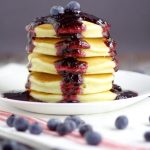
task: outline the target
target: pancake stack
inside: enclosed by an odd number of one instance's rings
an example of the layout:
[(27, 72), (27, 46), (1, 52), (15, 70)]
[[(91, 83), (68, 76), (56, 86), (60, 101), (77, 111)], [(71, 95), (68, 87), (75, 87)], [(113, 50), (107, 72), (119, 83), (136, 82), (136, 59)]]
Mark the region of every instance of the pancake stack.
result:
[(30, 94), (32, 98), (40, 101), (49, 102), (62, 102), (66, 103), (87, 102), (101, 101), (114, 100), (117, 95), (111, 91), (113, 85), (114, 75), (115, 71), (117, 71), (117, 66), (115, 44), (113, 40), (109, 38), (109, 29), (110, 27), (108, 23), (94, 16), (80, 11), (79, 3), (75, 2), (70, 2), (65, 9), (60, 6), (56, 6), (52, 7), (50, 11), (50, 15), (45, 17), (37, 18), (26, 27), (28, 34), (28, 39), (27, 50), (29, 54), (28, 58), (29, 60), (28, 68), (30, 73), (26, 87)]

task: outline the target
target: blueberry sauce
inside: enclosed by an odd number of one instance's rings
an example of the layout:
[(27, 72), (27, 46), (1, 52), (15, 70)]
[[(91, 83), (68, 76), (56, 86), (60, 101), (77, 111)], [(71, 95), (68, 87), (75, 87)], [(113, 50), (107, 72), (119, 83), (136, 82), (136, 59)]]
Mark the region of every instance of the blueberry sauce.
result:
[(73, 57), (66, 57), (68, 58), (63, 58), (55, 62), (55, 66), (58, 73), (61, 74), (65, 71), (66, 72), (73, 73), (77, 73), (81, 74), (85, 73), (88, 66), (88, 65), (87, 63), (83, 61), (79, 61), (79, 60)]
[[(69, 79), (69, 82), (67, 79), (68, 76), (65, 77), (67, 78), (63, 80), (67, 80), (61, 83), (65, 85), (61, 87), (64, 87), (65, 89), (63, 89), (66, 94), (64, 95), (64, 99), (58, 102), (61, 103), (79, 103), (79, 101), (77, 99), (77, 93), (79, 94), (81, 93), (82, 95), (82, 92), (79, 88), (78, 90), (79, 85), (81, 85), (83, 81), (82, 82), (82, 78), (79, 79), (79, 77), (72, 77), (72, 80)], [(6, 98), (13, 100), (25, 101), (32, 102), (43, 102), (38, 100), (37, 100), (33, 98), (30, 96), (30, 92), (29, 91), (26, 91), (22, 92), (11, 92), (5, 93), (4, 92), (3, 97)], [(138, 93), (137, 93), (133, 91), (125, 90), (121, 90), (123, 89), (119, 86), (115, 84), (113, 84), (113, 89), (112, 87), (111, 92), (113, 92), (117, 94), (117, 96), (115, 100), (125, 99), (134, 97), (138, 96)], [(74, 84), (73, 83), (77, 86), (73, 88), (77, 88), (76, 89), (71, 91), (70, 85), (73, 86), (70, 84)], [(67, 86), (68, 83), (68, 88)], [(68, 91), (68, 95), (67, 93)], [(66, 85), (66, 88), (65, 87)]]
[(138, 96), (138, 93), (134, 92), (135, 91), (125, 90), (121, 90), (123, 89), (119, 86), (115, 84), (113, 84), (113, 87), (111, 91), (117, 94), (116, 100), (123, 99), (131, 98), (134, 97)]
[(110, 38), (108, 39), (106, 38), (104, 42), (105, 43), (108, 48), (109, 46), (110, 51), (109, 49), (110, 56), (115, 57), (117, 55), (116, 48), (116, 42)]
[(34, 48), (35, 48), (35, 45), (33, 43), (34, 36), (35, 36), (33, 32), (28, 32), (27, 34), (27, 38), (28, 42), (27, 40), (26, 50), (28, 53), (32, 53)]
[(85, 74), (87, 67), (87, 63), (85, 62), (80, 61), (73, 57), (66, 57), (68, 58), (64, 58), (55, 62), (55, 66), (57, 71), (63, 78), (62, 82), (61, 83), (61, 89), (63, 96), (63, 101), (78, 101), (77, 94), (81, 94), (82, 92), (80, 88), (80, 86), (83, 82), (83, 78), (82, 76), (84, 72)]
[(85, 55), (85, 53), (81, 50), (84, 49), (89, 49), (90, 47), (90, 45), (85, 41), (81, 39), (68, 39), (70, 40), (65, 40), (57, 42), (55, 46), (57, 50), (57, 54), (56, 54), (57, 56), (70, 57), (84, 57)]
[(6, 98), (13, 100), (23, 101), (36, 102), (42, 102), (40, 101), (35, 99), (30, 96), (30, 92), (29, 91), (25, 91), (23, 92), (11, 92), (5, 93), (4, 92), (3, 97)]
[(69, 11), (54, 17), (52, 16), (48, 16), (36, 18), (35, 20), (28, 25), (27, 24), (26, 29), (29, 33), (30, 32), (34, 33), (34, 28), (39, 25), (46, 24), (52, 24), (57, 34), (57, 36), (72, 34), (81, 33), (86, 30), (86, 26), (81, 22), (84, 21), (88, 21), (96, 24), (101, 26), (103, 30), (103, 36), (105, 37), (109, 37), (109, 33), (110, 25), (106, 22), (101, 19), (98, 18), (98, 17), (79, 11), (73, 11), (75, 12)]

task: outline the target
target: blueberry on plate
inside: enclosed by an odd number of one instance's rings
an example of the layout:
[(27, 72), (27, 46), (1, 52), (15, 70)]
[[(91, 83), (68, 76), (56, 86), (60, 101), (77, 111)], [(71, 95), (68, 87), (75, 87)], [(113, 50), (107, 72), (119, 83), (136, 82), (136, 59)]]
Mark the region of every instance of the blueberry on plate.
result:
[(117, 117), (115, 121), (115, 125), (117, 129), (125, 129), (128, 125), (128, 118), (125, 116), (120, 116), (118, 117)]
[(101, 143), (102, 139), (101, 135), (99, 133), (92, 131), (90, 131), (86, 133), (85, 136), (84, 136), (87, 143), (87, 144), (92, 145), (97, 145)]
[(68, 116), (65, 120), (65, 121), (70, 120), (74, 121), (76, 124), (77, 128), (84, 124), (85, 123), (82, 119), (77, 116)]
[(32, 134), (38, 135), (42, 133), (43, 129), (41, 125), (40, 124), (36, 122), (36, 123), (33, 124), (29, 126), (29, 132)]
[(65, 120), (65, 122), (63, 123), (68, 124), (69, 127), (70, 125), (70, 132), (74, 131), (77, 127), (76, 123), (72, 120)]
[(53, 16), (57, 16), (64, 13), (64, 8), (61, 6), (53, 6), (50, 10), (50, 15)]
[(69, 134), (71, 130), (70, 127), (70, 125), (66, 123), (61, 123), (57, 126), (56, 131), (60, 136), (63, 136)]
[(75, 1), (72, 1), (70, 2), (66, 5), (65, 10), (75, 11), (76, 10), (80, 10), (80, 4), (79, 3)]
[(145, 132), (144, 137), (147, 142), (150, 142), (150, 132)]
[(48, 129), (52, 131), (56, 131), (57, 126), (61, 123), (61, 121), (57, 119), (50, 119), (47, 123), (47, 125)]
[(93, 131), (93, 130), (92, 126), (88, 124), (86, 124), (82, 125), (79, 129), (79, 134), (80, 132), (81, 136), (84, 136), (87, 132), (92, 131)]
[(13, 127), (14, 126), (14, 122), (16, 118), (16, 115), (13, 114), (11, 115), (7, 118), (6, 123), (9, 127)]
[(14, 126), (17, 131), (21, 131), (24, 132), (28, 129), (29, 125), (29, 122), (25, 119), (23, 117), (20, 117), (16, 118), (14, 122)]

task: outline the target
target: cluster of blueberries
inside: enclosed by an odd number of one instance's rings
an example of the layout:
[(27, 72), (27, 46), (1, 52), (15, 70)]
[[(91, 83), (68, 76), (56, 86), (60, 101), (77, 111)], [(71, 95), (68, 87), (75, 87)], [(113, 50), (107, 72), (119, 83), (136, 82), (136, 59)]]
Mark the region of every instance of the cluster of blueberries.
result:
[(63, 14), (65, 13), (63, 12), (72, 12), (80, 10), (80, 4), (79, 3), (75, 1), (72, 1), (68, 3), (65, 8), (61, 6), (53, 6), (50, 10), (50, 15), (53, 16), (57, 16)]
[[(81, 119), (77, 116), (69, 116), (62, 122), (58, 119), (51, 119), (47, 122), (47, 126), (50, 131), (54, 131), (55, 132), (59, 134), (57, 135), (63, 136), (71, 133), (77, 129), (78, 129), (81, 136), (84, 137), (87, 143), (88, 144), (93, 145), (97, 145), (101, 143), (102, 139), (101, 135), (93, 130), (92, 126), (88, 124), (87, 124)], [(28, 130), (31, 134), (38, 135), (42, 133), (43, 131), (43, 130), (42, 126), (38, 123), (37, 122), (32, 124), (30, 124), (28, 120), (23, 117), (21, 117), (13, 114), (7, 118), (6, 122), (9, 127), (14, 127), (17, 131), (24, 132)]]
[[(58, 135), (63, 136), (64, 136), (71, 133), (76, 130), (78, 130), (80, 134), (85, 140), (87, 144), (92, 145), (99, 145), (102, 141), (102, 137), (98, 132), (94, 131), (92, 126), (84, 122), (80, 117), (76, 116), (67, 116), (63, 122), (58, 119), (52, 118), (54, 119), (50, 119), (47, 123), (47, 128), (51, 131), (58, 133)], [(38, 122), (31, 124), (23, 117), (22, 117), (12, 114), (13, 115), (9, 116), (6, 122), (9, 127), (13, 127), (18, 131), (26, 132), (28, 129), (31, 134), (39, 135), (43, 132), (43, 128), (42, 127)], [(120, 130), (127, 128), (129, 122), (127, 117), (123, 115), (119, 116), (118, 116), (115, 121), (115, 127)], [(145, 140), (150, 142), (150, 132), (146, 132), (144, 135)], [(150, 117), (149, 120), (150, 122)]]
[(79, 132), (82, 137), (84, 137), (87, 143), (87, 144), (92, 145), (97, 145), (101, 143), (102, 139), (101, 135), (93, 130), (92, 126), (88, 124), (87, 124), (80, 118), (76, 116), (71, 116), (67, 117), (64, 121), (64, 122), (59, 121), (61, 120), (56, 119), (52, 119), (48, 121), (47, 125), (49, 130), (57, 132), (60, 136), (65, 136), (63, 135), (69, 134), (75, 130), (78, 129)]
[(42, 133), (43, 131), (43, 130), (42, 126), (38, 123), (36, 122), (32, 124), (30, 124), (28, 120), (23, 117), (22, 117), (12, 114), (11, 117), (10, 115), (6, 121), (7, 125), (10, 127), (14, 127), (17, 131), (24, 132), (28, 130), (29, 130), (30, 133), (33, 134), (37, 135)]

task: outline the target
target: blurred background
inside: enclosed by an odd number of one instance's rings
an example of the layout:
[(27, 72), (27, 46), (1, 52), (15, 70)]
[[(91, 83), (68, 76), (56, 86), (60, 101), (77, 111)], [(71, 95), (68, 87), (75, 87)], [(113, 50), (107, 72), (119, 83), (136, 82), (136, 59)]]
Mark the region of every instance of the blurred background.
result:
[[(116, 40), (118, 44), (117, 49), (119, 57), (120, 67), (121, 69), (132, 70), (142, 72), (150, 73), (150, 0), (77, 0), (80, 2), (82, 10), (95, 15), (108, 21), (111, 25), (111, 33), (112, 37)], [(17, 62), (22, 63), (27, 62), (27, 55), (25, 49), (27, 39), (26, 38), (25, 25), (32, 21), (36, 17), (45, 15), (49, 13), (49, 9), (54, 5), (60, 5), (65, 6), (70, 0), (0, 0), (0, 63), (4, 64), (12, 62)]]

